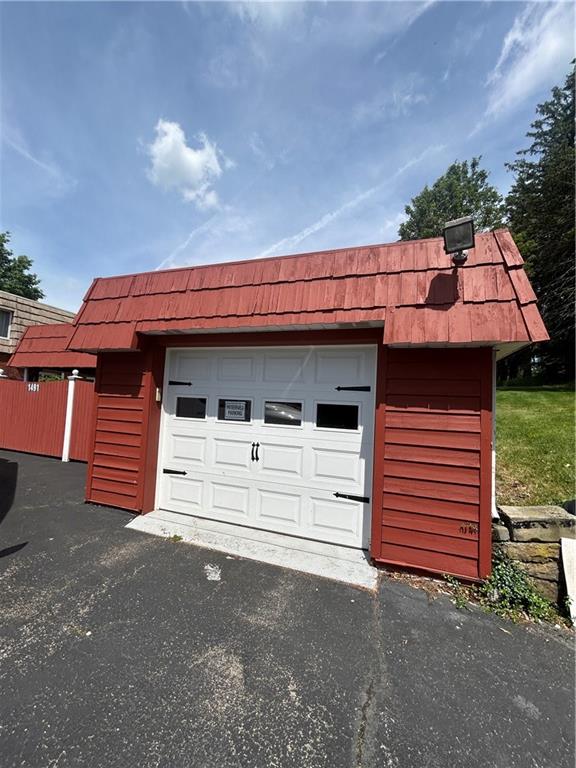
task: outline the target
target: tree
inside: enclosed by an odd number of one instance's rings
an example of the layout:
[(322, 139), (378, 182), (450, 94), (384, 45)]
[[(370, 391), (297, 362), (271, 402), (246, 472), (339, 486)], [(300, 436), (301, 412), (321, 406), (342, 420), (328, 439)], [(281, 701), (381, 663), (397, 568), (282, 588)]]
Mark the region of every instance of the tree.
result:
[(10, 232), (0, 233), (0, 290), (35, 300), (43, 298), (44, 294), (39, 286), (40, 282), (39, 277), (34, 273), (30, 272), (33, 262), (29, 257), (22, 255), (16, 257), (8, 247), (10, 240)]
[(448, 168), (445, 174), (437, 179), (431, 187), (427, 186), (404, 208), (408, 218), (399, 228), (399, 237), (404, 240), (441, 236), (445, 222), (467, 215), (474, 216), (475, 228), (480, 231), (490, 230), (502, 226), (504, 214), (503, 200), (497, 189), (488, 183), (488, 171), (480, 168), (481, 157), (474, 157), (471, 161), (455, 162)]
[(518, 159), (506, 165), (515, 175), (515, 180), (506, 199), (506, 207), (511, 231), (526, 261), (527, 270), (540, 303), (540, 310), (551, 337), (551, 342), (541, 345), (537, 351), (545, 379), (550, 382), (573, 379), (574, 373), (574, 349), (575, 255), (574, 240), (575, 156), (574, 139), (575, 101), (574, 97), (575, 77), (574, 63), (563, 87), (553, 87), (550, 99), (536, 107), (537, 116), (526, 136), (532, 140), (529, 147), (518, 152)]

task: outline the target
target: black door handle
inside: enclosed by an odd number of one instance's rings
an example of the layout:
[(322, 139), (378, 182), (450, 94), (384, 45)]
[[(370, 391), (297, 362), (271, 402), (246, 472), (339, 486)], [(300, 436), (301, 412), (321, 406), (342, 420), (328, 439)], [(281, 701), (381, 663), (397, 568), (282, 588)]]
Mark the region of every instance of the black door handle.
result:
[(256, 450), (256, 455), (255, 459), (258, 463), (259, 459), (259, 450), (260, 444), (258, 443), (255, 444)]
[(253, 442), (251, 446), (251, 460), (254, 461), (255, 459), (254, 450), (255, 452), (256, 443)]

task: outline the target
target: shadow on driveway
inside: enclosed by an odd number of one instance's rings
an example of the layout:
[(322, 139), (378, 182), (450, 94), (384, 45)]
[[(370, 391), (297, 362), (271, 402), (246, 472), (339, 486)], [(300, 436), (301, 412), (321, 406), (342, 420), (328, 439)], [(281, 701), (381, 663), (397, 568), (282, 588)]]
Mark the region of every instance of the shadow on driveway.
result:
[(12, 507), (14, 501), (18, 476), (18, 463), (4, 458), (0, 458), (0, 524)]
[[(2, 522), (12, 507), (14, 502), (18, 478), (18, 462), (0, 457), (0, 524)], [(6, 547), (0, 550), (0, 558), (6, 557), (15, 554), (24, 548), (29, 543), (26, 541), (19, 544)]]

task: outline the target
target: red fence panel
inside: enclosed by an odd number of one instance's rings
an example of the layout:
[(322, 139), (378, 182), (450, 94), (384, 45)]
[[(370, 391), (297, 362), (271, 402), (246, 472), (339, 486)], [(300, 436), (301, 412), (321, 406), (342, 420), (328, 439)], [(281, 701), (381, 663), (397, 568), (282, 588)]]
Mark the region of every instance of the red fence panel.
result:
[(5, 379), (0, 381), (0, 448), (52, 456), (61, 456), (63, 443), (68, 381), (32, 383)]
[(87, 462), (93, 446), (92, 434), (93, 420), (93, 414), (95, 405), (94, 388), (94, 382), (77, 380), (75, 386), (74, 402), (70, 448), (70, 459)]

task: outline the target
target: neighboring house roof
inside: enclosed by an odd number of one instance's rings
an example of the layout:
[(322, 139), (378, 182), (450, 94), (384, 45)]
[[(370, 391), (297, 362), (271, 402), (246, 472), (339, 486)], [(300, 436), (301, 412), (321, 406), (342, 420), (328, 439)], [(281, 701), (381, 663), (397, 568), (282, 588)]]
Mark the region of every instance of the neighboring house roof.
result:
[(0, 290), (0, 310), (7, 310), (12, 314), (9, 339), (0, 338), (0, 353), (9, 354), (14, 351), (26, 327), (32, 325), (69, 322), (74, 319), (74, 313), (40, 302)]
[(82, 368), (95, 368), (97, 357), (92, 354), (68, 350), (67, 346), (71, 335), (74, 329), (71, 323), (33, 326), (27, 327), (14, 353), (8, 362), (9, 366), (21, 368), (65, 369)]
[(69, 348), (80, 350), (130, 350), (138, 347), (137, 334), (247, 330), (271, 330), (384, 324), (384, 344), (397, 345), (524, 343), (549, 339), (536, 306), (536, 298), (523, 269), (523, 260), (508, 230), (478, 234), (465, 266), (456, 270), (444, 251), (442, 238), (352, 248), (97, 279), (92, 284), (77, 315)]

